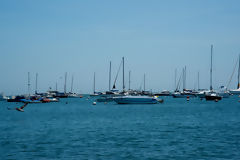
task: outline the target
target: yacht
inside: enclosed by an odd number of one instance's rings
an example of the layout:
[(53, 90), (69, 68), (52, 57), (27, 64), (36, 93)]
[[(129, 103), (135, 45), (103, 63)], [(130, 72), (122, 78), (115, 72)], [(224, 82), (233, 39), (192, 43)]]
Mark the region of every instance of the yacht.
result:
[(210, 92), (205, 95), (206, 100), (221, 100), (222, 98), (218, 93), (214, 92)]
[(237, 89), (229, 90), (230, 93), (236, 95), (240, 95), (240, 88)]
[(221, 86), (219, 91), (218, 92), (219, 96), (221, 96), (223, 98), (229, 98), (231, 94), (227, 89), (226, 87), (222, 86)]
[(214, 91), (213, 92), (212, 81), (212, 59), (213, 45), (211, 45), (211, 61), (210, 76), (210, 92), (206, 93), (205, 96), (206, 100), (221, 100), (222, 98), (219, 94)]
[(171, 96), (172, 95), (170, 91), (166, 90), (163, 90), (163, 91), (159, 93), (156, 93), (153, 95), (158, 96)]
[(238, 96), (240, 93), (240, 54), (239, 56), (239, 60), (238, 58), (239, 62), (238, 73), (238, 78), (237, 89), (230, 90), (228, 91), (232, 94), (236, 94), (235, 95), (237, 94)]
[(2, 92), (0, 95), (0, 101), (4, 101), (6, 98), (3, 94)]
[(196, 96), (200, 98), (205, 98), (205, 95), (211, 91), (205, 89), (201, 89), (197, 91), (199, 92), (195, 94), (197, 95)]
[(122, 96), (118, 97), (114, 97), (113, 99), (116, 103), (121, 104), (155, 104), (159, 102), (157, 98), (156, 97), (142, 96)]

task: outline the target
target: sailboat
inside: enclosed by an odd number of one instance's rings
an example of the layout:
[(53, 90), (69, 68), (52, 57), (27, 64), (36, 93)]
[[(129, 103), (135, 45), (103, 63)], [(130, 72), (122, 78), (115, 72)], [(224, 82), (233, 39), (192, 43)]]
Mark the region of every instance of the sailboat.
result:
[(213, 91), (212, 82), (212, 59), (213, 45), (211, 45), (211, 61), (210, 76), (210, 92), (206, 93), (205, 97), (207, 101), (208, 100), (221, 100), (222, 99), (221, 95), (220, 97), (218, 93), (217, 95), (217, 93)]
[[(183, 69), (182, 75), (180, 77), (177, 87), (175, 91), (172, 95), (174, 98), (178, 98), (191, 97), (195, 97), (195, 94), (191, 91), (193, 90), (186, 89), (186, 65)], [(179, 86), (181, 77), (182, 77), (183, 83), (183, 90), (181, 93), (179, 90)]]
[(94, 77), (93, 90), (93, 94), (90, 94), (90, 96), (96, 96), (101, 95), (99, 93), (95, 91), (95, 71), (94, 73)]
[(185, 97), (181, 94), (180, 89), (180, 83), (184, 73), (184, 69), (182, 73), (183, 74), (181, 74), (179, 79), (175, 90), (173, 94), (171, 95), (175, 98), (181, 98)]
[(6, 100), (7, 96), (6, 98), (3, 93), (0, 93), (0, 101), (2, 101)]
[(116, 90), (116, 86), (115, 86), (118, 75), (120, 68), (122, 64), (122, 60), (120, 65), (119, 67), (119, 70), (118, 69), (117, 75), (114, 82), (112, 89), (111, 88), (111, 76), (112, 78), (111, 73), (111, 69), (112, 71), (111, 67), (112, 65), (110, 60), (109, 73), (109, 87), (108, 91), (106, 91), (105, 95), (108, 96), (118, 95), (119, 93), (117, 89)]
[(73, 85), (74, 77), (72, 74), (71, 88), (71, 90), (68, 94), (68, 98), (80, 98), (80, 95), (76, 93), (73, 93)]
[(221, 86), (219, 91), (218, 92), (219, 96), (221, 96), (223, 98), (229, 98), (231, 94), (227, 89), (226, 87), (222, 86)]
[(114, 92), (114, 90), (111, 90), (111, 62), (110, 60), (109, 73), (109, 86), (108, 91), (107, 91), (100, 96), (102, 97), (97, 98), (96, 101), (99, 102), (112, 102), (113, 100), (113, 96), (114, 96), (119, 92)]
[(204, 89), (200, 89), (200, 82), (199, 77), (199, 73), (198, 71), (197, 79), (197, 83), (198, 87), (197, 92), (195, 95), (201, 99), (205, 98), (205, 95), (208, 90)]
[(47, 91), (48, 97), (61, 98), (67, 98), (68, 96), (67, 92), (66, 91), (67, 76), (67, 72), (65, 72), (65, 76), (64, 87), (64, 92), (61, 92), (57, 91), (57, 83), (56, 86), (56, 90), (55, 91), (50, 89), (52, 88), (50, 86), (48, 93)]
[(155, 104), (159, 102), (160, 101), (156, 98), (158, 97), (143, 96), (139, 96), (125, 95), (128, 94), (125, 90), (125, 85), (124, 80), (125, 82), (124, 75), (124, 57), (122, 58), (123, 66), (123, 88), (122, 95), (124, 96), (113, 97), (113, 99), (116, 103), (121, 104)]
[(228, 91), (232, 94), (236, 94), (239, 95), (240, 93), (240, 54), (239, 57), (239, 61), (238, 74), (238, 78), (237, 76), (238, 81), (237, 85), (237, 89), (230, 90)]
[(156, 97), (142, 96), (123, 96), (119, 97), (114, 97), (113, 99), (116, 103), (121, 104), (155, 104), (159, 102), (157, 98)]
[[(102, 94), (100, 98), (96, 99), (97, 102), (111, 102), (113, 101), (113, 97), (120, 96), (122, 95), (120, 94), (119, 90), (116, 89), (116, 81), (118, 77), (119, 73), (120, 70), (122, 65), (123, 65), (123, 75), (124, 73), (124, 58), (122, 58), (122, 60), (118, 69), (117, 74), (114, 81), (112, 89), (111, 88), (111, 62), (110, 60), (109, 75), (109, 88), (107, 92), (106, 90), (106, 92)], [(124, 80), (124, 75), (123, 78)]]

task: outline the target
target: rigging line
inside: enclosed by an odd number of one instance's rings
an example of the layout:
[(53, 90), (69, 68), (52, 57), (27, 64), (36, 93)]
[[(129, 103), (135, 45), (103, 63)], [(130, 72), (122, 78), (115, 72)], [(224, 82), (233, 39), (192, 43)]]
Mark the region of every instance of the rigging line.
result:
[(114, 81), (113, 88), (114, 90), (115, 88), (116, 80), (117, 80), (119, 73), (120, 70), (123, 62), (122, 60), (119, 66), (117, 74)]
[(143, 78), (140, 84), (139, 90), (141, 91), (142, 90), (143, 82), (144, 84), (144, 80)]
[(236, 69), (237, 65), (239, 59), (238, 58), (234, 67), (234, 69), (232, 73), (229, 81), (227, 85), (226, 89), (228, 89), (231, 82)]
[(180, 89), (180, 84), (182, 79), (183, 73), (182, 71), (182, 74), (181, 74), (179, 79), (178, 82), (176, 90), (177, 91), (181, 90)]

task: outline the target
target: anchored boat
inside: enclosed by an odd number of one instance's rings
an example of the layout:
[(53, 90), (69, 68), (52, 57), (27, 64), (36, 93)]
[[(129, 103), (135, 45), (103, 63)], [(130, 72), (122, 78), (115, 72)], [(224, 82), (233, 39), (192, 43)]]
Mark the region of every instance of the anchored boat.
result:
[(220, 96), (215, 92), (210, 92), (205, 95), (206, 100), (220, 100), (223, 98)]
[(114, 97), (113, 99), (116, 103), (121, 104), (155, 104), (159, 102), (157, 98), (156, 97), (142, 96), (123, 96), (119, 97)]
[(229, 92), (232, 94), (234, 94), (239, 95), (240, 93), (240, 54), (239, 56), (239, 60), (238, 58), (239, 63), (238, 70), (238, 75), (237, 79), (238, 79), (237, 85), (237, 89), (230, 90)]
[(212, 59), (213, 45), (211, 45), (211, 61), (210, 76), (210, 92), (205, 95), (206, 100), (221, 100), (222, 98), (219, 94), (213, 91), (212, 82)]

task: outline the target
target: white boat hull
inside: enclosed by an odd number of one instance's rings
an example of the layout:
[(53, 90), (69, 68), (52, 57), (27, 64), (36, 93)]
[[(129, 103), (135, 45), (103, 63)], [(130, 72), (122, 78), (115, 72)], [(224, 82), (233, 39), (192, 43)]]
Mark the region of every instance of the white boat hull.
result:
[(233, 90), (229, 90), (229, 91), (231, 94), (240, 95), (240, 89), (237, 89)]
[(193, 94), (183, 93), (175, 92), (177, 93), (174, 93), (171, 95), (175, 98), (184, 98), (191, 97), (195, 97), (195, 95)]

